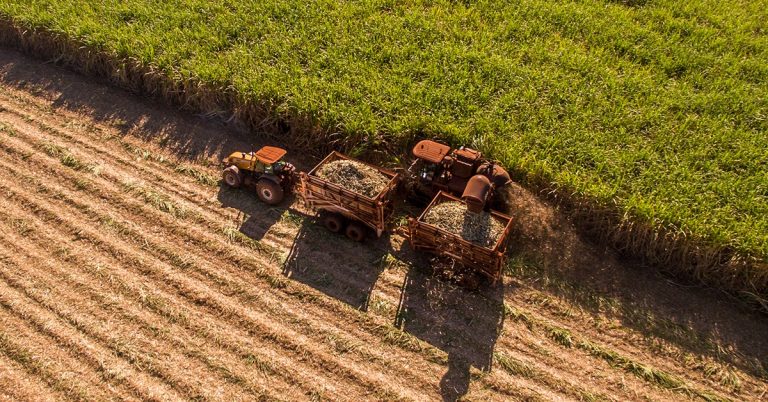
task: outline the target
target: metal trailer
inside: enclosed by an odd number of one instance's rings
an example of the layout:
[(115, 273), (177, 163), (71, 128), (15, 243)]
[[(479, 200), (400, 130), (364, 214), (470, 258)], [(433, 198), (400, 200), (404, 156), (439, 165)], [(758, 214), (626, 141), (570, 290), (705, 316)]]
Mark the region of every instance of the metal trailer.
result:
[(411, 246), (414, 250), (425, 251), (440, 256), (449, 257), (470, 271), (479, 273), (487, 277), (494, 283), (500, 278), (506, 258), (505, 253), (510, 230), (512, 226), (512, 220), (510, 216), (494, 211), (489, 212), (493, 218), (504, 224), (505, 228), (493, 247), (486, 247), (466, 241), (460, 236), (446, 231), (424, 221), (426, 215), (430, 209), (439, 204), (447, 201), (464, 202), (459, 199), (441, 190), (434, 198), (418, 219), (409, 218), (408, 227), (408, 235)]
[[(397, 186), (401, 179), (399, 174), (383, 168), (354, 159), (338, 152), (333, 151), (308, 173), (303, 172), (299, 173), (300, 181), (299, 194), (307, 206), (323, 212), (322, 220), (324, 225), (333, 232), (343, 232), (350, 238), (357, 241), (362, 241), (365, 237), (365, 231), (360, 224), (373, 230), (377, 237), (381, 236), (385, 230), (386, 223), (394, 209), (393, 200)], [(354, 192), (316, 176), (317, 170), (325, 164), (336, 160), (349, 160), (364, 164), (375, 169), (390, 179), (386, 187), (373, 199)]]

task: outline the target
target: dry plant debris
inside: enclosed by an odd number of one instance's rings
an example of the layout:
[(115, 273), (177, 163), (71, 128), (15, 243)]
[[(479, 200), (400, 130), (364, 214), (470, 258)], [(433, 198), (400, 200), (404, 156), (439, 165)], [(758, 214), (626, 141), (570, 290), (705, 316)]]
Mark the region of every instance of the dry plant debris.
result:
[(388, 177), (377, 170), (371, 167), (359, 162), (348, 160), (337, 160), (325, 164), (317, 170), (316, 176), (341, 186), (348, 190), (364, 195), (370, 198), (375, 198), (386, 186), (389, 181)]
[(454, 201), (447, 201), (434, 206), (428, 210), (424, 218), (425, 222), (433, 225), (439, 228), (460, 236), (465, 240), (486, 247), (491, 247), (495, 245), (499, 237), (505, 229), (505, 225), (489, 213), (485, 212), (475, 213), (468, 211), (466, 207), (463, 203)]

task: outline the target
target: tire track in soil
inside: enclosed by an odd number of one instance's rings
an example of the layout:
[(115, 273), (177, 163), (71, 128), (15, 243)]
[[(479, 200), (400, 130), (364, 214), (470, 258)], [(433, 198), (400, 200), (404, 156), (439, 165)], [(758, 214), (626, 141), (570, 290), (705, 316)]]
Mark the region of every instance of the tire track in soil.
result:
[[(150, 158), (138, 156), (125, 147), (132, 147), (142, 149), (120, 137), (118, 133), (112, 133), (105, 136), (97, 134), (87, 129), (83, 132), (76, 133), (67, 127), (70, 121), (75, 121), (76, 117), (70, 116), (71, 120), (60, 121), (62, 117), (48, 114), (44, 110), (40, 110), (38, 105), (33, 105), (44, 117), (33, 115), (25, 112), (25, 108), (30, 104), (12, 105), (8, 104), (17, 102), (12, 95), (6, 93), (4, 89), (0, 88), (0, 106), (3, 112), (14, 115), (25, 123), (36, 125), (41, 132), (54, 131), (54, 135), (65, 140), (70, 144), (76, 145), (89, 154), (102, 155), (109, 151), (110, 161), (117, 162), (120, 166), (139, 172), (140, 176), (166, 192), (174, 195), (175, 199), (184, 200), (191, 205), (208, 211), (220, 219), (231, 219), (230, 215), (211, 201), (212, 187), (203, 187), (194, 179), (186, 175), (180, 174), (173, 169)], [(69, 113), (64, 110), (64, 116)], [(142, 163), (136, 163), (138, 158)], [(173, 177), (172, 182), (167, 179)], [(8, 121), (14, 120), (6, 117)]]
[[(38, 296), (41, 291), (32, 288), (46, 285), (41, 283), (21, 285), (18, 277), (10, 276), (6, 270), (0, 274), (0, 288), (4, 293), (0, 299), (0, 306), (6, 315), (5, 324), (17, 331), (27, 332), (38, 336), (34, 342), (37, 345), (46, 345), (68, 355), (68, 362), (78, 362), (77, 371), (70, 371), (76, 378), (86, 380), (88, 384), (77, 387), (82, 389), (101, 388), (109, 392), (97, 397), (91, 396), (82, 396), (86, 399), (95, 399), (146, 400), (161, 400), (156, 395), (143, 394), (134, 384), (125, 384), (123, 378), (114, 378), (113, 369), (106, 362), (114, 356), (111, 351), (105, 352), (89, 339), (85, 339), (79, 334), (73, 335), (67, 320), (77, 320), (79, 317), (72, 317), (50, 308), (48, 303), (40, 301)], [(66, 370), (72, 370), (73, 366), (67, 363)], [(77, 321), (77, 325), (88, 325), (81, 321)], [(182, 400), (180, 397), (173, 400)]]
[[(66, 233), (71, 235), (74, 233), (69, 232), (71, 233)], [(304, 375), (305, 376), (308, 374), (305, 372)], [(310, 371), (308, 370), (303, 370), (306, 371)]]
[[(86, 362), (95, 371), (94, 375), (106, 381), (112, 380), (110, 370), (105, 367), (105, 362), (119, 356), (123, 361), (124, 366), (149, 367), (152, 375), (182, 394), (184, 398), (177, 396), (172, 399), (179, 400), (200, 397), (206, 394), (198, 385), (206, 377), (200, 378), (202, 371), (179, 358), (179, 354), (173, 349), (173, 355), (154, 349), (147, 341), (144, 333), (124, 327), (121, 322), (115, 322), (108, 313), (96, 314), (85, 306), (81, 299), (68, 297), (50, 285), (51, 280), (31, 283), (29, 278), (5, 271), (0, 275), (8, 294), (16, 293), (15, 304), (2, 299), (2, 304), (19, 318), (28, 320), (38, 332), (55, 340), (64, 348), (80, 352), (77, 357)], [(142, 387), (132, 384), (127, 384), (137, 398), (146, 399), (147, 395), (142, 395)], [(167, 389), (161, 389), (151, 394), (148, 398), (158, 400), (163, 395), (174, 395)], [(132, 352), (131, 347), (141, 348), (144, 354)], [(174, 375), (176, 368), (182, 368), (182, 377)], [(130, 338), (124, 339), (114, 334), (130, 334)], [(74, 311), (75, 306), (87, 312)], [(71, 327), (80, 334), (71, 334)], [(43, 286), (47, 287), (43, 291), (35, 289)], [(164, 356), (162, 361), (154, 356)], [(60, 301), (66, 301), (65, 306), (61, 305)], [(88, 343), (83, 346), (79, 340)], [(16, 268), (24, 272), (20, 265)], [(188, 371), (197, 373), (192, 376)], [(238, 394), (230, 391), (233, 396)]]
[[(126, 282), (131, 281), (130, 274), (121, 276), (119, 286), (116, 287), (118, 291), (129, 298), (133, 295), (145, 292), (147, 288), (152, 286), (152, 284), (141, 283), (135, 286), (132, 282), (130, 287)], [(100, 253), (96, 248), (79, 252), (86, 257), (76, 260), (72, 269), (76, 271), (78, 267), (85, 267), (93, 264), (93, 259)], [(233, 328), (228, 328), (209, 337), (209, 341), (215, 341), (226, 337), (226, 333), (235, 331)], [(205, 324), (199, 324), (195, 327), (188, 328), (193, 332), (201, 331), (210, 332), (214, 332), (209, 328), (204, 327), (212, 323), (209, 322)], [(238, 350), (240, 354), (247, 354), (243, 350), (267, 347), (267, 345), (256, 345), (250, 344), (243, 349)], [(59, 236), (55, 235), (48, 235), (44, 242), (52, 242)], [(161, 319), (168, 319), (172, 324), (175, 318), (174, 313), (169, 313), (170, 317), (166, 316), (161, 317)], [(97, 283), (94, 287), (94, 293), (98, 291), (98, 280), (103, 278), (98, 277), (94, 279)], [(35, 255), (40, 251), (36, 250), (28, 250), (27, 255)], [(108, 261), (99, 260), (98, 263), (107, 265)], [(276, 356), (268, 356), (267, 359), (274, 360)], [(76, 259), (76, 256), (71, 256), (71, 259)], [(308, 375), (307, 374), (305, 369), (304, 377)], [(307, 392), (314, 391), (310, 388)], [(162, 308), (159, 313), (163, 313)], [(68, 257), (63, 259), (67, 261)], [(48, 224), (43, 227), (47, 228)]]
[[(526, 305), (525, 313), (540, 322), (544, 323), (548, 326), (566, 330), (577, 338), (582, 338), (587, 341), (609, 349), (621, 355), (630, 356), (635, 362), (661, 370), (676, 376), (688, 386), (695, 389), (714, 392), (736, 398), (740, 397), (722, 384), (717, 383), (703, 376), (705, 374), (685, 369), (679, 365), (683, 362), (671, 361), (664, 359), (655, 359), (647, 353), (649, 352), (638, 347), (623, 337), (615, 335), (606, 331), (596, 331), (577, 320), (571, 320), (565, 321), (555, 314), (549, 315), (542, 314), (542, 310), (529, 309)], [(567, 350), (572, 349), (598, 364), (609, 365), (605, 360), (593, 356), (585, 351), (580, 351), (575, 348), (569, 348), (549, 338), (545, 340), (550, 343), (554, 349)], [(647, 384), (651, 387), (655, 387), (666, 394), (674, 390), (661, 388), (654, 384)], [(664, 397), (669, 398), (671, 394)]]
[(579, 394), (575, 394), (573, 395), (577, 395)]
[[(274, 330), (270, 329), (271, 327), (268, 328), (256, 319), (252, 319), (248, 321), (250, 325), (260, 328), (260, 331), (256, 331), (258, 332), (267, 333), (272, 332), (271, 338), (273, 341), (275, 337), (279, 337)], [(206, 296), (202, 297), (193, 297), (193, 302), (197, 302), (205, 304), (210, 302), (209, 298), (210, 292)], [(324, 364), (320, 368), (328, 370), (328, 365), (332, 366), (334, 362), (330, 360), (328, 355), (322, 356), (324, 360)], [(54, 210), (61, 211), (61, 209), (57, 209), (52, 207), (47, 208), (49, 214), (54, 215)], [(290, 344), (291, 340), (284, 339), (283, 341), (289, 343), (289, 348), (295, 348), (298, 344)], [(226, 310), (221, 303), (217, 303), (219, 311), (224, 311)], [(24, 202), (34, 204), (33, 200), (28, 199)], [(304, 354), (306, 358), (306, 352), (308, 350), (304, 347), (302, 347)], [(377, 388), (369, 383), (369, 387), (375, 389)], [(68, 206), (63, 205), (62, 208), (67, 208)], [(72, 231), (78, 231), (73, 227)], [(182, 286), (182, 291), (186, 291), (185, 290)], [(217, 298), (214, 294), (213, 299)], [(114, 247), (116, 245), (112, 244), (110, 245)], [(15, 195), (20, 196), (20, 193)], [(194, 286), (190, 287), (194, 289)], [(119, 244), (117, 247), (119, 248)]]
[[(156, 181), (153, 181), (154, 184), (157, 184), (165, 190), (169, 190), (170, 192), (174, 192), (175, 188), (167, 185), (167, 180), (161, 180), (174, 172), (168, 171), (153, 171), (152, 174)], [(227, 216), (227, 214), (221, 214), (221, 207), (210, 207), (207, 202), (204, 208), (206, 211), (210, 211), (228, 220), (231, 220), (231, 216)], [(177, 192), (174, 193), (178, 195), (183, 199), (185, 199), (191, 203), (195, 201), (184, 195)], [(391, 281), (389, 284), (395, 289), (399, 289), (396, 281)], [(87, 147), (90, 150), (99, 150), (99, 147), (88, 144)], [(127, 166), (132, 167), (137, 166), (130, 164), (130, 161), (121, 161), (121, 163), (125, 163)], [(70, 134), (66, 134), (68, 139), (72, 139), (74, 137)], [(354, 286), (360, 283), (349, 283), (346, 285), (350, 285)], [(390, 301), (396, 301), (397, 297), (393, 296)], [(145, 161), (150, 164), (156, 164), (152, 161)], [(354, 278), (354, 275), (349, 275), (348, 278)], [(62, 130), (59, 126), (56, 130)], [(199, 192), (198, 195), (206, 195)], [(57, 131), (57, 133), (62, 133), (61, 131)], [(207, 191), (203, 188), (203, 192)], [(204, 207), (198, 205), (198, 207)], [(166, 193), (165, 195), (170, 195)]]
[[(153, 172), (154, 178), (161, 183), (167, 183), (162, 178), (167, 176), (169, 172), (157, 173), (159, 172)], [(188, 201), (192, 202), (193, 200), (189, 200), (188, 196), (184, 195), (177, 191), (174, 191), (173, 187), (169, 188), (165, 185), (164, 190), (173, 191), (175, 194), (180, 195)], [(86, 144), (86, 148), (93, 150), (97, 150), (97, 147)], [(355, 276), (350, 275), (344, 277), (351, 278)]]
[[(64, 275), (78, 271), (77, 266), (83, 267), (79, 271), (94, 276), (93, 283), (101, 279), (108, 284), (110, 288), (119, 287), (123, 288), (121, 294), (110, 294), (109, 305), (120, 310), (125, 310), (120, 303), (133, 303), (124, 296), (139, 295), (138, 299), (146, 301), (141, 306), (148, 308), (154, 315), (147, 312), (143, 312), (147, 317), (130, 318), (130, 321), (136, 321), (153, 331), (161, 332), (166, 337), (188, 337), (190, 334), (179, 334), (175, 325), (170, 326), (174, 328), (164, 327), (160, 329), (153, 325), (163, 321), (173, 324), (181, 319), (176, 312), (166, 312), (154, 307), (158, 312), (152, 310), (153, 304), (158, 302), (154, 294), (148, 294), (147, 284), (140, 284), (136, 286), (126, 283), (127, 279), (117, 277), (115, 271), (103, 272), (94, 274), (85, 268), (90, 264), (96, 264), (97, 270), (100, 265), (105, 265), (103, 260), (88, 261), (73, 254), (66, 257), (65, 261), (75, 260), (61, 268), (67, 270)], [(190, 325), (189, 331), (193, 334), (199, 332), (213, 334), (207, 339), (201, 339), (183, 343), (175, 342), (174, 348), (185, 348), (187, 344), (203, 345), (210, 340), (220, 345), (219, 337), (225, 337), (225, 335), (200, 325), (194, 326)], [(87, 291), (93, 295), (99, 290), (98, 283), (85, 284), (86, 280), (82, 278), (79, 283), (84, 287), (90, 287)], [(31, 248), (26, 250), (26, 255), (34, 255), (34, 245), (27, 245)], [(248, 345), (253, 348), (262, 348), (266, 345)], [(212, 371), (217, 371), (222, 369), (211, 366)], [(275, 388), (275, 383), (269, 383), (270, 388)], [(53, 237), (47, 237), (44, 241), (51, 241)], [(86, 252), (87, 257), (93, 257), (91, 253)], [(194, 354), (190, 354), (194, 358), (198, 357)], [(270, 356), (273, 360), (276, 356)], [(240, 353), (244, 353), (241, 349)]]
[[(0, 352), (23, 367), (27, 372), (40, 378), (51, 388), (57, 392), (61, 393), (68, 399), (85, 401), (97, 399), (106, 400), (110, 396), (94, 382), (91, 377), (98, 377), (98, 374), (86, 375), (90, 370), (68, 351), (60, 348), (52, 341), (36, 331), (29, 323), (25, 322), (29, 317), (20, 318), (12, 313), (4, 302), (0, 307)], [(3, 281), (0, 286), (3, 291), (10, 291)]]

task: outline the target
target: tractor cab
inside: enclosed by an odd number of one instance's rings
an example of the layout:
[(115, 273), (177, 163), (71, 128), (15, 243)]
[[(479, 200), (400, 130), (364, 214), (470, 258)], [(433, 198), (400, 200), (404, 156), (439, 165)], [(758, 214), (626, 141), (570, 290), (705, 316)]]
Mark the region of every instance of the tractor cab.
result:
[(265, 146), (255, 152), (234, 152), (224, 159), (223, 163), (225, 167), (222, 174), (224, 182), (231, 187), (239, 187), (243, 185), (255, 185), (260, 199), (269, 204), (278, 204), (284, 197), (284, 193), (289, 190), (293, 180), (295, 169), (293, 165), (282, 160), (288, 151), (281, 148), (269, 146)]
[(283, 149), (275, 147), (266, 146), (255, 152), (233, 152), (229, 157), (224, 160), (224, 163), (231, 166), (236, 166), (241, 170), (263, 173), (274, 169), (273, 164), (285, 163), (280, 160), (287, 152)]
[(431, 182), (438, 177), (444, 172), (446, 165), (446, 158), (450, 151), (450, 147), (447, 145), (428, 140), (422, 140), (413, 148), (413, 154), (416, 159), (412, 167), (413, 173), (417, 175), (421, 181)]

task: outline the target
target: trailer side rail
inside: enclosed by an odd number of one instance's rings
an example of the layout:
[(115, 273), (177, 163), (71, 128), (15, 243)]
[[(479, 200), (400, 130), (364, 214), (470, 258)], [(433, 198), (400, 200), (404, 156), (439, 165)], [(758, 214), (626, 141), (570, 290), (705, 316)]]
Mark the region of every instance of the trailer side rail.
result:
[(454, 201), (461, 202), (461, 200), (441, 191), (433, 200), (418, 219), (409, 218), (409, 238), (411, 245), (414, 249), (449, 257), (466, 266), (474, 269), (485, 275), (495, 282), (500, 278), (504, 264), (506, 260), (505, 251), (512, 223), (511, 217), (494, 211), (489, 212), (497, 219), (506, 222), (505, 228), (493, 248), (478, 245), (465, 240), (460, 236), (446, 231), (423, 221), (425, 216), (432, 207), (446, 201)]
[[(312, 208), (320, 210), (326, 210), (344, 215), (348, 218), (358, 221), (373, 229), (379, 237), (385, 230), (386, 222), (393, 211), (392, 197), (400, 178), (398, 174), (354, 159), (334, 151), (308, 173), (300, 173), (301, 187), (301, 195), (306, 205)], [(372, 167), (391, 178), (386, 187), (373, 199), (346, 189), (338, 185), (323, 179), (315, 175), (316, 170), (326, 163), (341, 159), (352, 160)]]

